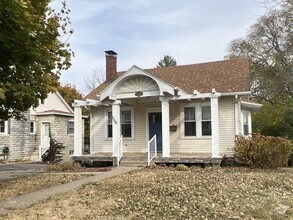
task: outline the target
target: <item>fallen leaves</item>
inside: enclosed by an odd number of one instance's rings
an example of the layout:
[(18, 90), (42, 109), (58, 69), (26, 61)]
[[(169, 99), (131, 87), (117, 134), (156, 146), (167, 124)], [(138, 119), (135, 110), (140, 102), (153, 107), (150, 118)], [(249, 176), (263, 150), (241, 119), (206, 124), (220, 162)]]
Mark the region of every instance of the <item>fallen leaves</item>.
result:
[(87, 185), (80, 189), (58, 196), (29, 208), (25, 210), (13, 211), (5, 218), (22, 219), (28, 218), (33, 219), (59, 219), (63, 218), (70, 219), (181, 219), (286, 219), (293, 218), (293, 170), (291, 169), (273, 171), (253, 170), (243, 168), (212, 169), (214, 168), (193, 169), (189, 172), (178, 172), (173, 170), (159, 168), (161, 169), (146, 169), (126, 174), (97, 183)]

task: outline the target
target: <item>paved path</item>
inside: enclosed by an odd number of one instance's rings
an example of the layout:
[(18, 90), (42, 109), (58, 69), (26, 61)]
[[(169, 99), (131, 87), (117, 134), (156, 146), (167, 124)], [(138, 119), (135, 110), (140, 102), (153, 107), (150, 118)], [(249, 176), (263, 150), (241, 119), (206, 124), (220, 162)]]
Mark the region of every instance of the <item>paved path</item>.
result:
[(0, 201), (0, 215), (8, 214), (9, 211), (17, 209), (22, 209), (30, 206), (43, 200), (45, 200), (54, 195), (61, 194), (69, 191), (75, 189), (77, 189), (88, 183), (98, 182), (111, 177), (132, 171), (132, 170), (141, 169), (137, 167), (118, 167), (111, 170), (112, 171), (105, 172), (101, 172), (96, 175), (77, 180), (69, 183), (54, 186), (40, 190), (23, 195), (19, 196), (6, 200)]
[(19, 163), (17, 164), (0, 164), (0, 179), (6, 179), (11, 178), (17, 176), (21, 176), (33, 174), (37, 172), (43, 172), (47, 165), (46, 164), (32, 163)]

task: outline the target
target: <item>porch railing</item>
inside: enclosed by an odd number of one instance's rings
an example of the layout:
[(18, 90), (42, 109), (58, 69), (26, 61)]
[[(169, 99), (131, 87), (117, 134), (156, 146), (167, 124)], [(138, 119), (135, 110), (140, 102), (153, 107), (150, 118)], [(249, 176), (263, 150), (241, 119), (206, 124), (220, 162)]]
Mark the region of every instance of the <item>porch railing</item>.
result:
[(117, 159), (117, 166), (119, 166), (121, 158), (122, 158), (123, 154), (123, 136), (121, 135), (117, 142), (116, 146), (113, 153), (113, 157), (116, 157)]
[(40, 146), (40, 153), (39, 158), (42, 159), (42, 156), (49, 150), (50, 144), (50, 137), (46, 137), (46, 139), (45, 137), (41, 145)]
[(157, 144), (156, 135), (154, 135), (151, 140), (148, 141), (148, 165), (149, 167), (151, 162), (157, 155)]

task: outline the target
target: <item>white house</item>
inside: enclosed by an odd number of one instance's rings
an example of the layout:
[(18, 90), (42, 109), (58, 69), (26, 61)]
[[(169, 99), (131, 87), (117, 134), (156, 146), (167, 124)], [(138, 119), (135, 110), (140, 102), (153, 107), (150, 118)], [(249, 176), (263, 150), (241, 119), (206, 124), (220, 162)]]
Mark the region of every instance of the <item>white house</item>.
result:
[(159, 152), (158, 157), (169, 158), (177, 154), (210, 154), (211, 158), (219, 158), (225, 154), (231, 154), (234, 145), (235, 135), (248, 135), (251, 131), (251, 111), (260, 107), (260, 105), (247, 100), (250, 93), (249, 61), (244, 58), (197, 64), (149, 69), (144, 70), (134, 65), (125, 72), (116, 72), (117, 54), (113, 51), (106, 51), (106, 82), (102, 84), (92, 92), (86, 96), (86, 100), (76, 100), (74, 106), (75, 133), (74, 150), (74, 156), (82, 156), (82, 136), (81, 111), (82, 107), (90, 108), (90, 127), (91, 131), (90, 148), (91, 155), (109, 153), (118, 158), (123, 157), (123, 153), (138, 153)]
[(9, 160), (12, 161), (26, 160), (35, 161), (39, 161), (42, 155), (49, 147), (49, 132), (51, 132), (51, 137), (55, 139), (57, 142), (62, 143), (65, 147), (63, 154), (68, 157), (73, 152), (74, 128), (74, 113), (58, 92), (54, 93), (50, 93), (46, 99), (40, 101), (39, 105), (36, 109), (31, 108), (26, 112), (22, 113), (26, 119), (22, 120), (9, 119), (8, 121), (0, 120), (0, 147), (9, 146)]

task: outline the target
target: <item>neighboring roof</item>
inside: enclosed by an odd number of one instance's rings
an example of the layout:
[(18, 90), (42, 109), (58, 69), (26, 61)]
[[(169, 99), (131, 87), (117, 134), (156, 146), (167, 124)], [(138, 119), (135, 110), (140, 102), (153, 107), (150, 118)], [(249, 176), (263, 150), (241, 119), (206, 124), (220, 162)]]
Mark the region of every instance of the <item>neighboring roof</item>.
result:
[[(249, 62), (247, 58), (237, 58), (235, 59), (196, 64), (167, 67), (148, 69), (144, 70), (149, 73), (172, 85), (180, 88), (191, 95), (195, 89), (196, 90), (202, 93), (211, 92), (213, 87), (218, 92), (226, 93), (231, 92), (240, 92), (249, 91), (250, 89), (249, 66)], [(96, 96), (103, 90), (113, 82), (106, 81), (95, 89), (84, 98), (96, 99), (100, 99)], [(125, 72), (119, 72), (117, 77), (119, 77)]]
[(51, 109), (53, 110), (47, 110), (42, 112), (38, 112), (37, 115), (61, 115), (70, 116), (74, 116), (74, 114), (72, 113), (67, 112), (58, 110)]

